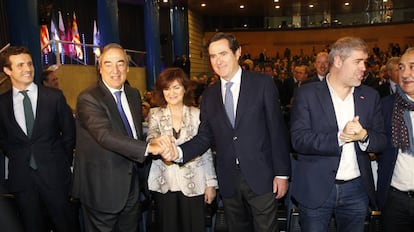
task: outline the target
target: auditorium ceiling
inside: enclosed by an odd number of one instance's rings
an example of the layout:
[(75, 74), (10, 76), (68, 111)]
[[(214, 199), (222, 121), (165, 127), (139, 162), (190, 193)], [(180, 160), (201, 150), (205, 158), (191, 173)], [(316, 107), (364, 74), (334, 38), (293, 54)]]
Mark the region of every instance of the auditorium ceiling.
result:
[[(216, 16), (230, 16), (234, 15), (241, 16), (267, 16), (271, 17), (321, 15), (327, 14), (334, 15), (352, 13), (357, 13), (369, 11), (379, 10), (383, 7), (398, 9), (409, 8), (414, 7), (414, 0), (188, 0), (188, 8), (207, 17)], [(243, 4), (244, 8), (239, 7)], [(207, 4), (204, 6), (201, 4)]]

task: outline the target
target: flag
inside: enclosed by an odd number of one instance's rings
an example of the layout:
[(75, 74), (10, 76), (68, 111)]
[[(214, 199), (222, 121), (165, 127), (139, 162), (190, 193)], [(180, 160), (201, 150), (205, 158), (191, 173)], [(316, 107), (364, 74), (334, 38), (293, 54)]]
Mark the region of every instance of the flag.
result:
[(94, 53), (96, 57), (99, 57), (100, 55), (100, 50), (99, 45), (100, 47), (100, 41), (99, 32), (97, 28), (96, 21), (97, 20), (94, 20), (93, 37), (93, 45), (98, 47), (94, 47), (93, 50)]
[(51, 39), (55, 41), (52, 46), (52, 51), (56, 52), (56, 48), (60, 54), (62, 51), (62, 45), (59, 41), (59, 33), (56, 27), (56, 25), (54, 21), (54, 19), (52, 19), (51, 22), (51, 26), (50, 30), (51, 34)]
[[(78, 30), (77, 22), (75, 12), (73, 14), (72, 32), (72, 42), (75, 44), (80, 44), (80, 36)], [(83, 54), (82, 50), (81, 45), (76, 45), (74, 46), (76, 53), (76, 55), (79, 59), (83, 59)]]
[(67, 14), (66, 27), (67, 28), (65, 38), (66, 41), (70, 43), (65, 44), (65, 51), (67, 56), (71, 57), (76, 55), (75, 51), (74, 46), (72, 43), (73, 38), (72, 37), (72, 27), (71, 18), (69, 14)]
[[(58, 12), (59, 18), (59, 34), (58, 34), (60, 38), (61, 41), (66, 41), (65, 28), (61, 12), (60, 11)], [(60, 43), (61, 47), (62, 48), (61, 53), (65, 53), (66, 52), (65, 49), (66, 51), (66, 46), (62, 46), (62, 43)]]
[(47, 25), (41, 25), (40, 30), (40, 38), (42, 54), (46, 54), (50, 52), (51, 50), (51, 48), (49, 42), (49, 35)]

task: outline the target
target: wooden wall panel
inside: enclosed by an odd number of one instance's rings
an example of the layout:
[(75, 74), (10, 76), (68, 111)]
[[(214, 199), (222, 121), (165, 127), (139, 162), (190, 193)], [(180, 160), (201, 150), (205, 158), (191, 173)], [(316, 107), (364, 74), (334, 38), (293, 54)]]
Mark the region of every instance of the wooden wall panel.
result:
[(204, 37), (204, 33), (202, 23), (202, 17), (189, 10), (188, 13), (189, 38), (189, 49), (190, 53), (191, 71), (191, 76), (196, 76), (201, 73), (209, 71), (209, 61), (205, 51), (204, 50), (205, 42)]

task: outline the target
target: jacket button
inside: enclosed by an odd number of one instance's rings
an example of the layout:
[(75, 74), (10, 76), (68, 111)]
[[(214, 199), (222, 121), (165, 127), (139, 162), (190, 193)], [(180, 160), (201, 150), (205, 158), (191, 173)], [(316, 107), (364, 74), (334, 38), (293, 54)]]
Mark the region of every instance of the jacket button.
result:
[(239, 138), (236, 136), (234, 136), (233, 139), (235, 141)]

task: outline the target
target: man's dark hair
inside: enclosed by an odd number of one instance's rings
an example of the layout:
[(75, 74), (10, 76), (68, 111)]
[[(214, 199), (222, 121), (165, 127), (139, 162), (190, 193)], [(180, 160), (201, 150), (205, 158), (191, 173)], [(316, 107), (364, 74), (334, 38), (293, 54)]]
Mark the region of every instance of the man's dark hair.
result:
[(49, 78), (48, 76), (55, 71), (51, 70), (44, 70), (41, 75), (42, 85), (44, 85), (44, 82), (47, 82)]
[(0, 70), (3, 71), (3, 67), (7, 67), (7, 68), (11, 69), (11, 63), (9, 57), (13, 55), (26, 54), (31, 55), (29, 51), (26, 47), (20, 46), (11, 46), (7, 48), (2, 52), (0, 54)]
[(222, 39), (226, 39), (227, 40), (229, 44), (229, 48), (231, 49), (233, 53), (237, 53), (236, 52), (240, 47), (239, 43), (234, 35), (230, 33), (226, 33), (221, 32), (217, 33), (210, 38), (206, 46), (207, 51), (211, 43), (218, 41)]

